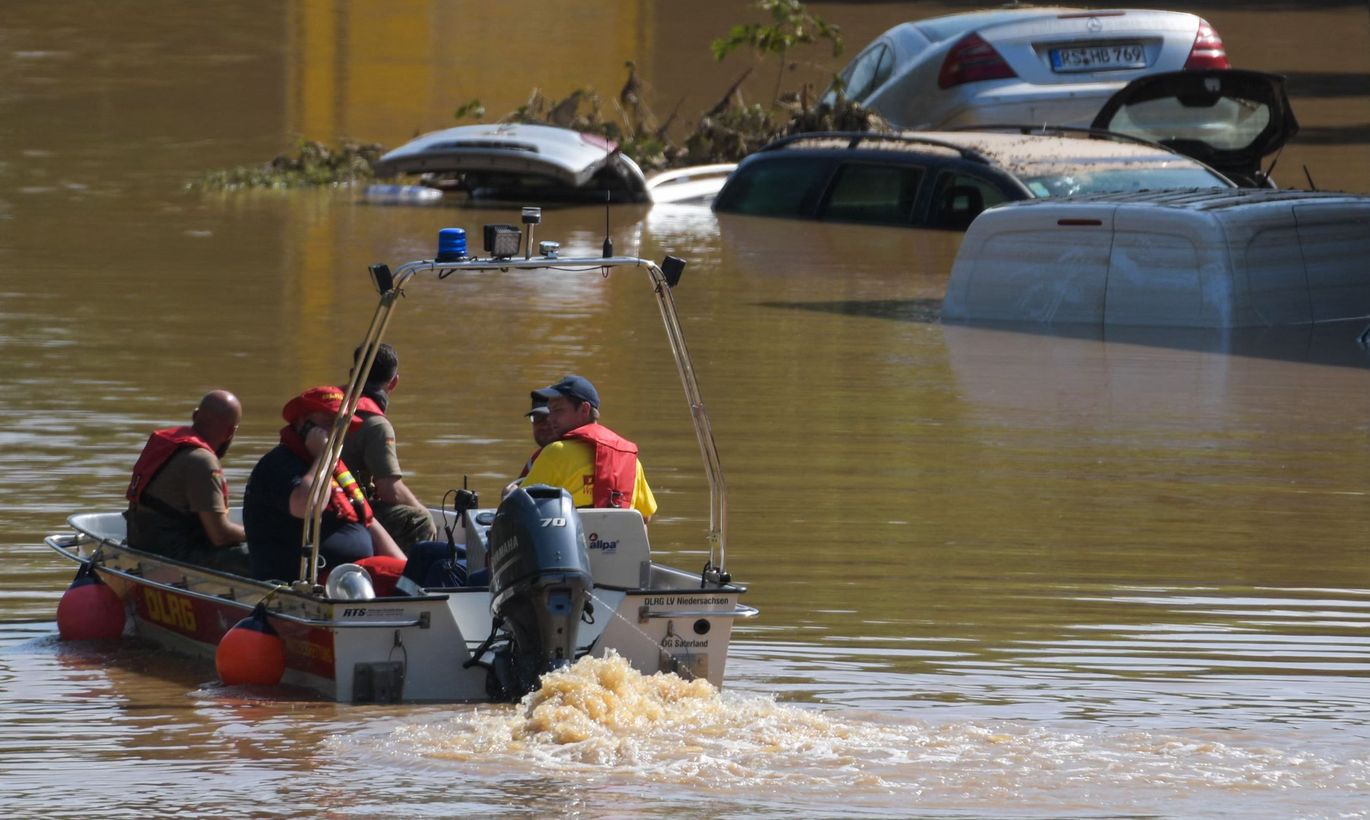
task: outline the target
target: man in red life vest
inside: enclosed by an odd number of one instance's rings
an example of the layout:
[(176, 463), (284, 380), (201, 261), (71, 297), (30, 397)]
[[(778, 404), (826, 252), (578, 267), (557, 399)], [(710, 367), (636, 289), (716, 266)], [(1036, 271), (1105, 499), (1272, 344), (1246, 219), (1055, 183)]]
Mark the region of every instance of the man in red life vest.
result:
[[(357, 413), (363, 420), (361, 426), (347, 434), (341, 456), (348, 465), (371, 503), (376, 517), (399, 546), (407, 552), (414, 543), (435, 538), (435, 528), (428, 510), (405, 483), (397, 454), (395, 429), (385, 414), (392, 394), (399, 382), (397, 354), (391, 345), (382, 343), (378, 349), (371, 368), (365, 379)], [(362, 350), (359, 346), (354, 352), (354, 366), (359, 361)]]
[(193, 413), (190, 426), (161, 429), (152, 433), (136, 463), (126, 495), (130, 503), (126, 514), (129, 546), (186, 562), (244, 574), (247, 568), (244, 528), (228, 518), (228, 490), (220, 460), (229, 448), (242, 416), (241, 403), (231, 392), (216, 389), (204, 395)]
[[(315, 472), (333, 423), (342, 405), (343, 391), (333, 385), (308, 389), (285, 405), (281, 413), (287, 424), (280, 432), (280, 444), (260, 459), (250, 475), (244, 498), (243, 513), (250, 552), (253, 578), (297, 581), (304, 521)], [(404, 555), (384, 528), (374, 518), (368, 501), (341, 459), (333, 465), (327, 499), (322, 518), (320, 553), (327, 568), (379, 555), (402, 559)], [(357, 427), (362, 420), (354, 415), (350, 424)]]
[(638, 447), (599, 423), (600, 398), (594, 386), (586, 379), (577, 375), (568, 375), (555, 384), (531, 392), (533, 402), (546, 401), (547, 417), (557, 438), (537, 453), (521, 485), (545, 484), (567, 488), (577, 506), (635, 508), (647, 519), (657, 511), (657, 504), (637, 457)]

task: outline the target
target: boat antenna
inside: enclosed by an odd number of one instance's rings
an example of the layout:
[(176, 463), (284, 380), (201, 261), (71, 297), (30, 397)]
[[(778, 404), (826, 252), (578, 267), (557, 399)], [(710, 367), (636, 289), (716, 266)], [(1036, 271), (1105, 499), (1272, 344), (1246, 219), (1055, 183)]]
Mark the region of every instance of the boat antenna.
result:
[(612, 240), (609, 234), (609, 216), (610, 192), (606, 187), (605, 194), (605, 235), (602, 250), (602, 254), (604, 258), (611, 258), (614, 254), (614, 249)]
[[(611, 196), (611, 192), (606, 180), (605, 195), (605, 233), (602, 250), (602, 254), (603, 258), (609, 258), (613, 257), (614, 253), (613, 243), (610, 237), (609, 216)], [(607, 173), (610, 158), (612, 153), (609, 147), (609, 141), (606, 136), (604, 145), (606, 153), (606, 158), (605, 169)]]
[(1302, 166), (1311, 191), (1317, 191), (1318, 189), (1312, 178), (1307, 165), (1306, 164)]

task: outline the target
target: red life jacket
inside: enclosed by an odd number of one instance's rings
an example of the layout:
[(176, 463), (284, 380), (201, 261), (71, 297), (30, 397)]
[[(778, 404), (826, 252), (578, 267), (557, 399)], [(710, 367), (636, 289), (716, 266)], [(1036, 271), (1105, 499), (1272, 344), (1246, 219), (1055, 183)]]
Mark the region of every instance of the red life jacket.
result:
[[(161, 429), (153, 432), (134, 466), (131, 480), (126, 491), (126, 498), (134, 504), (140, 503), (143, 491), (174, 454), (184, 447), (197, 447), (214, 454), (214, 449), (194, 432), (191, 426)], [(227, 482), (223, 480), (222, 484), (225, 503), (227, 507), (229, 494)]]
[[(374, 520), (372, 510), (362, 490), (340, 458), (335, 462), (330, 480), (330, 493), (327, 507), (342, 521), (357, 523), (367, 526)], [(280, 441), (307, 465), (312, 465), (314, 458), (310, 453), (296, 430), (287, 424), (280, 432)]]
[(591, 423), (574, 429), (563, 435), (562, 439), (586, 441), (594, 446), (594, 470), (592, 490), (593, 506), (597, 508), (629, 508), (632, 503), (636, 477), (637, 445), (598, 423)]

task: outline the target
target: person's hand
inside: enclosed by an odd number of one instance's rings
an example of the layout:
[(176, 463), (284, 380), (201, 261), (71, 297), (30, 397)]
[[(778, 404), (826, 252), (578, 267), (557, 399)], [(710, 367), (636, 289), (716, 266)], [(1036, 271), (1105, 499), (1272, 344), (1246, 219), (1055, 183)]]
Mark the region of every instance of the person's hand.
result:
[(326, 428), (311, 424), (305, 435), (305, 445), (307, 450), (313, 457), (318, 458), (322, 453), (328, 439), (329, 432)]

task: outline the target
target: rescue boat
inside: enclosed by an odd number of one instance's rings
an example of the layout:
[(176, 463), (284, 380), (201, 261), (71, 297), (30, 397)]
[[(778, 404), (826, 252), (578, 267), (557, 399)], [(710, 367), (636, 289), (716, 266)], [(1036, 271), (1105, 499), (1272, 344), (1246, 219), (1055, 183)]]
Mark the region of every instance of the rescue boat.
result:
[[(561, 257), (553, 241), (530, 253), (540, 209), (524, 208), (523, 227), (487, 226), (484, 232), (486, 257), (467, 256), (464, 230), (440, 230), (437, 256), (391, 269), (382, 263), (369, 268), (379, 301), (362, 344), (365, 364), (354, 373), (368, 372), (399, 297), (422, 274), (450, 284), (468, 274), (537, 269), (552, 275), (599, 275), (606, 267), (642, 270), (655, 295), (700, 447), (710, 494), (709, 558), (702, 569), (688, 570), (656, 562), (641, 514), (631, 509), (576, 509), (562, 489), (536, 485), (510, 493), (496, 508), (481, 508), (475, 493), (461, 493), (454, 508), (430, 510), (436, 525), (486, 585), (421, 588), (417, 594), (379, 594), (365, 570), (352, 564), (334, 568), (324, 583), (317, 573), (320, 525), (329, 481), (318, 475), (302, 530), (300, 574), (291, 584), (261, 581), (182, 562), (128, 546), (122, 512), (83, 512), (68, 517), (69, 530), (46, 536), (46, 545), (79, 565), (76, 579), (58, 609), (64, 639), (107, 637), (111, 622), (124, 617), (123, 636), (135, 635), (182, 654), (215, 658), (225, 683), (281, 684), (340, 702), (430, 702), (511, 701), (536, 688), (542, 675), (583, 657), (617, 653), (643, 674), (668, 672), (722, 686), (733, 624), (758, 612), (739, 602), (746, 589), (733, 581), (726, 568), (726, 497), (721, 464), (672, 297), (686, 263), (669, 256), (661, 263), (613, 254), (607, 239), (603, 256)], [(318, 469), (335, 462), (363, 386), (354, 374)], [(224, 671), (252, 667), (246, 675)], [(223, 657), (226, 652), (260, 657)]]

